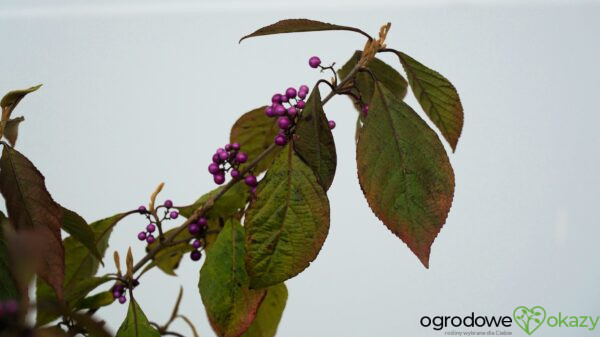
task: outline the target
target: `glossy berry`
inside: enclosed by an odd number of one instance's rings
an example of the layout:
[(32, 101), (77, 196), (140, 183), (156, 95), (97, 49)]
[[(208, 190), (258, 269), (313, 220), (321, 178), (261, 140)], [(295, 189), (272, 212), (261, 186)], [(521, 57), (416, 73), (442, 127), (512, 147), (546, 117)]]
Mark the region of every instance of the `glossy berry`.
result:
[(286, 96), (288, 95), (282, 95), (282, 103), (286, 103), (289, 102), (289, 97)]
[(188, 231), (190, 234), (195, 235), (199, 234), (200, 230), (200, 228), (197, 223), (192, 223), (188, 225)]
[(149, 244), (151, 244), (155, 242), (155, 239), (153, 235), (151, 234), (146, 237), (146, 242)]
[(209, 173), (214, 174), (212, 175), (219, 173), (220, 171), (219, 165), (215, 163), (211, 163), (208, 167), (208, 169)]
[(138, 240), (142, 241), (146, 240), (146, 233), (144, 232), (139, 232), (137, 236)]
[(240, 173), (238, 170), (234, 169), (233, 169), (230, 174), (231, 174), (232, 179), (233, 178), (235, 178), (239, 177)]
[(275, 144), (279, 146), (283, 146), (287, 144), (287, 138), (282, 134), (278, 134), (275, 138)]
[(200, 217), (197, 222), (199, 225), (203, 227), (207, 225), (208, 223), (207, 219), (204, 217)]
[(282, 95), (278, 93), (272, 96), (272, 103), (278, 104), (282, 102)]
[(221, 164), (221, 159), (220, 159), (218, 154), (215, 153), (212, 158), (213, 163), (219, 164), (220, 162)]
[(317, 68), (321, 63), (321, 62), (320, 58), (316, 56), (312, 56), (309, 60), (309, 66), (312, 68)]
[(336, 125), (335, 121), (331, 120), (329, 120), (328, 123), (328, 125), (331, 130), (335, 128), (336, 126)]
[(278, 125), (280, 129), (284, 129), (284, 130), (289, 128), (291, 124), (291, 121), (286, 117), (280, 117), (278, 121)]
[(288, 116), (293, 117), (297, 115), (297, 109), (294, 107), (290, 107), (287, 112), (288, 114)]
[(126, 301), (126, 297), (124, 296), (120, 296), (118, 300), (120, 304), (124, 304)]
[(232, 145), (232, 149), (236, 151), (240, 150), (241, 146), (239, 143), (233, 143)]
[(296, 107), (300, 109), (303, 109), (305, 106), (305, 102), (302, 100), (301, 100), (297, 102)]
[(291, 87), (287, 89), (285, 93), (286, 97), (291, 98), (295, 98), (297, 94), (296, 88)]
[(278, 116), (282, 116), (285, 115), (286, 111), (285, 107), (281, 105), (276, 105), (274, 109), (274, 114)]
[(156, 229), (156, 227), (153, 223), (149, 223), (151, 224), (147, 225), (146, 229), (149, 233), (153, 233)]
[(266, 108), (265, 111), (266, 116), (271, 117), (275, 116), (274, 111), (272, 106), (270, 106)]
[(231, 144), (226, 144), (225, 146), (225, 150), (228, 151), (230, 151), (232, 148)]
[(244, 182), (249, 186), (251, 187), (255, 187), (257, 184), (257, 178), (253, 175), (249, 175), (244, 178)]
[(114, 290), (112, 294), (113, 298), (116, 299), (122, 296), (122, 293), (120, 291)]
[(298, 97), (301, 99), (305, 99), (307, 96), (307, 92), (305, 91), (301, 91), (298, 93)]
[(194, 240), (192, 244), (192, 247), (196, 249), (199, 249), (200, 248), (202, 244), (200, 240)]
[(190, 257), (192, 261), (196, 261), (200, 260), (202, 255), (200, 251), (196, 250), (195, 250), (190, 253)]
[(306, 85), (301, 85), (299, 88), (299, 92), (303, 92), (308, 93), (309, 91), (309, 87)]
[(364, 104), (362, 107), (362, 109), (361, 109), (365, 117), (366, 116), (368, 115), (369, 108), (369, 105), (368, 104)]
[(147, 211), (146, 207), (142, 205), (138, 207), (138, 212), (142, 214), (146, 213)]
[(173, 203), (172, 200), (166, 200), (163, 205), (167, 208), (169, 208), (173, 207)]
[(243, 152), (239, 152), (236, 156), (236, 161), (239, 163), (244, 163), (246, 162), (248, 158), (247, 154)]
[(225, 178), (224, 174), (220, 173), (215, 175), (214, 175), (213, 179), (216, 184), (220, 185), (224, 183), (225, 182)]
[(225, 151), (218, 153), (219, 159), (221, 159), (223, 161), (227, 160), (229, 156), (229, 154)]

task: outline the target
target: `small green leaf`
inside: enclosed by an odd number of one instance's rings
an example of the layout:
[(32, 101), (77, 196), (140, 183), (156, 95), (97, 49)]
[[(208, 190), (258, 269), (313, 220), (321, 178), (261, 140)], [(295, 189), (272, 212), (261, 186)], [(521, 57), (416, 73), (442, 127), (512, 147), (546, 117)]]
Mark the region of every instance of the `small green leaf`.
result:
[(206, 260), (200, 272), (199, 289), (210, 323), (218, 336), (227, 337), (237, 337), (247, 330), (256, 315), (260, 303), (265, 295), (265, 290), (249, 290), (249, 278), (244, 265), (245, 250), (244, 245), (244, 231), (238, 220), (228, 220), (211, 250), (207, 254)]
[(96, 294), (85, 298), (79, 301), (75, 307), (78, 310), (88, 309), (93, 310), (112, 304), (115, 300), (111, 292), (109, 291), (103, 291)]
[(62, 207), (62, 229), (69, 233), (73, 238), (81, 243), (90, 250), (90, 251), (100, 262), (102, 259), (96, 245), (94, 233), (91, 228), (83, 218), (79, 214), (64, 207)]
[(20, 117), (13, 118), (8, 120), (5, 127), (4, 132), (4, 137), (8, 140), (10, 145), (14, 147), (16, 145), (17, 137), (18, 139), (19, 124), (24, 121), (24, 117), (20, 116)]
[(257, 192), (257, 200), (250, 205), (245, 217), (246, 239), (246, 265), (251, 279), (250, 284), (252, 288), (263, 288), (280, 283), (296, 275), (308, 267), (318, 254), (329, 231), (329, 202), (325, 193), (313, 172), (294, 152), (291, 145), (287, 145), (259, 184)]
[(2, 99), (0, 102), (0, 107), (5, 108), (9, 107), (12, 109), (14, 109), (21, 99), (28, 94), (37, 90), (43, 85), (41, 83), (40, 85), (34, 86), (27, 89), (16, 90), (8, 92)]
[(122, 324), (117, 332), (116, 337), (160, 337), (160, 333), (149, 323), (147, 318), (137, 303), (134, 299), (130, 299), (130, 303), (128, 312), (126, 318)]
[[(230, 135), (230, 143), (237, 143), (241, 144), (241, 151), (247, 153), (251, 161), (273, 144), (275, 137), (278, 133), (277, 119), (266, 117), (265, 112), (266, 105), (246, 113), (239, 118), (232, 127)], [(264, 171), (269, 167), (280, 150), (279, 148), (270, 153), (256, 165), (253, 171), (256, 175)]]
[(334, 139), (331, 131), (328, 125), (328, 121), (323, 110), (319, 88), (315, 86), (298, 121), (295, 134), (294, 143), (295, 149), (298, 155), (311, 167), (323, 189), (327, 192), (333, 181), (337, 163), (337, 157)]
[(406, 54), (400, 52), (394, 51), (399, 58), (407, 74), (410, 85), (415, 96), (423, 109), (431, 120), (437, 127), (448, 142), (453, 150), (456, 150), (457, 143), (462, 131), (464, 120), (463, 108), (457, 91), (450, 81), (437, 72), (425, 66)]
[(540, 323), (540, 320), (538, 318), (534, 318), (534, 320), (536, 323)]
[[(249, 189), (244, 183), (238, 183), (234, 185), (217, 200), (205, 215), (208, 219), (215, 218), (229, 218), (245, 207), (249, 194)], [(191, 205), (180, 207), (178, 208), (181, 215), (188, 218), (192, 215), (195, 210), (202, 206), (205, 202), (223, 189), (223, 185), (209, 192), (202, 196)]]
[(370, 38), (366, 33), (359, 29), (347, 26), (343, 26), (306, 19), (285, 19), (259, 29), (252, 33), (241, 38), (239, 42), (243, 41), (244, 39), (252, 37), (277, 34), (301, 32), (322, 31), (341, 30), (357, 32)]
[(11, 226), (3, 212), (0, 212), (0, 301), (11, 299), (19, 300), (20, 296), (16, 281), (15, 280), (12, 275), (11, 262), (8, 249), (5, 242), (4, 233), (4, 226)]
[(275, 335), (287, 301), (288, 293), (287, 288), (284, 283), (283, 283), (267, 288), (267, 294), (261, 304), (254, 321), (247, 331), (241, 337), (274, 337)]
[(395, 234), (405, 242), (427, 268), (431, 246), (446, 220), (452, 202), (454, 191), (454, 174), (445, 150), (438, 137), (412, 109), (381, 85), (376, 85), (372, 103), (368, 115), (360, 132), (357, 147), (357, 160), (359, 181), (369, 205), (375, 214)]
[(44, 177), (28, 159), (16, 150), (5, 145), (0, 160), (0, 191), (5, 198), (8, 214), (14, 227), (26, 240), (27, 248), (36, 259), (36, 269), (39, 276), (51, 285), (59, 298), (63, 296), (63, 283), (65, 270), (64, 257), (64, 252), (61, 239), (61, 208), (52, 198), (46, 188)]

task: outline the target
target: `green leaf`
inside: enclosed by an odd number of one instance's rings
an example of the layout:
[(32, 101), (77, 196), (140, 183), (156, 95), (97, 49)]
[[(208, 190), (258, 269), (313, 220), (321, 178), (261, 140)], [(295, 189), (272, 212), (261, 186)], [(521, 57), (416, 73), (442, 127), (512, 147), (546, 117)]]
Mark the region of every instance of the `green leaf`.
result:
[(263, 288), (280, 283), (300, 273), (316, 258), (324, 242), (329, 230), (329, 202), (325, 193), (313, 172), (294, 152), (290, 144), (281, 153), (258, 186), (257, 200), (250, 205), (245, 217), (246, 239), (246, 265), (251, 279), (250, 284), (252, 288)]
[(4, 226), (11, 226), (3, 212), (0, 212), (0, 302), (9, 299), (13, 299), (17, 300), (20, 298), (19, 289), (15, 280), (12, 275), (11, 264), (8, 248), (6, 245), (4, 235)]
[[(232, 127), (230, 135), (230, 143), (238, 143), (242, 146), (241, 151), (247, 153), (250, 159), (255, 158), (273, 144), (275, 137), (278, 133), (277, 119), (266, 117), (265, 112), (266, 105), (246, 113), (239, 118)], [(255, 175), (265, 171), (269, 167), (281, 149), (278, 148), (270, 153), (256, 165), (253, 171)]]
[(4, 137), (9, 141), (10, 145), (14, 147), (16, 143), (18, 136), (19, 124), (24, 121), (24, 117), (20, 116), (12, 119), (9, 119), (6, 123), (6, 125), (4, 131)]
[[(241, 183), (238, 183), (234, 185), (217, 200), (205, 215), (208, 218), (228, 218), (239, 212), (239, 211), (245, 207), (249, 194), (249, 188), (245, 185)], [(189, 218), (197, 208), (201, 207), (204, 203), (222, 190), (224, 186), (221, 186), (203, 195), (191, 205), (180, 207), (178, 208), (181, 215), (187, 218)]]
[(244, 241), (244, 231), (238, 220), (228, 220), (211, 250), (207, 254), (206, 260), (200, 272), (199, 289), (210, 323), (218, 336), (227, 337), (237, 337), (247, 330), (256, 315), (259, 305), (265, 295), (265, 290), (249, 290), (249, 278), (244, 265), (245, 252)]
[(274, 337), (275, 335), (287, 301), (288, 293), (287, 289), (284, 283), (283, 283), (267, 288), (267, 294), (261, 304), (254, 321), (250, 327), (241, 337)]
[(62, 229), (69, 233), (73, 238), (81, 243), (101, 262), (102, 258), (97, 248), (94, 233), (91, 228), (87, 223), (79, 214), (64, 207), (62, 207)]
[[(404, 99), (408, 87), (408, 83), (400, 73), (384, 62), (377, 58), (375, 58), (368, 63), (367, 68), (374, 75), (375, 79), (396, 96), (400, 100)], [(359, 72), (355, 78), (355, 85), (364, 103), (370, 104), (373, 95), (375, 83), (372, 76), (367, 72)], [(356, 51), (354, 54), (338, 72), (341, 79), (345, 78), (356, 65), (362, 54), (362, 51)], [(361, 106), (355, 106), (360, 113), (361, 111)]]
[(41, 83), (40, 85), (34, 86), (27, 89), (16, 90), (8, 92), (2, 99), (0, 102), (0, 107), (5, 108), (9, 107), (12, 109), (14, 109), (21, 99), (28, 94), (37, 90), (43, 85)]
[(370, 38), (368, 34), (359, 29), (353, 27), (336, 25), (307, 19), (285, 19), (259, 29), (252, 33), (241, 38), (239, 41), (240, 42), (247, 38), (259, 36), (287, 33), (321, 31), (341, 30), (357, 32)]
[(298, 155), (311, 167), (323, 189), (327, 191), (332, 184), (335, 174), (337, 162), (337, 157), (334, 139), (322, 106), (321, 97), (319, 89), (315, 86), (298, 121), (295, 134), (294, 143), (295, 149)]
[(63, 293), (62, 287), (65, 273), (64, 254), (61, 238), (61, 208), (52, 198), (46, 189), (44, 177), (28, 159), (16, 150), (5, 145), (0, 160), (0, 191), (5, 198), (7, 211), (10, 219), (15, 228), (25, 240), (28, 249), (36, 259), (36, 269), (39, 276), (52, 286), (58, 297), (62, 299)]
[(402, 239), (427, 268), (429, 263), (430, 247), (444, 224), (452, 202), (454, 191), (454, 174), (446, 153), (438, 137), (412, 109), (381, 85), (377, 84), (369, 114), (360, 132), (357, 147), (357, 160), (359, 181), (365, 196), (372, 210), (392, 232)]
[[(100, 264), (99, 260), (91, 254), (90, 250), (77, 240), (72, 237), (69, 237), (64, 240), (66, 269), (64, 282), (65, 298), (69, 307), (74, 307), (78, 301), (87, 295), (94, 287), (90, 288), (87, 280), (91, 279), (97, 272)], [(108, 247), (109, 239), (115, 224), (127, 215), (127, 213), (122, 213), (95, 222), (90, 225), (95, 237), (96, 247), (102, 258)], [(38, 302), (55, 302), (56, 298), (46, 283), (38, 279), (36, 293)], [(43, 310), (43, 307), (38, 306), (38, 314), (35, 322), (39, 325), (43, 325), (57, 318), (53, 313)]]
[(457, 143), (461, 134), (464, 120), (463, 109), (458, 93), (454, 86), (443, 76), (437, 72), (425, 66), (406, 54), (396, 51), (394, 51), (399, 58), (407, 74), (410, 85), (415, 96), (423, 109), (431, 120), (437, 127), (448, 142), (453, 150), (456, 150)]
[(109, 291), (103, 291), (96, 294), (85, 298), (79, 301), (75, 307), (76, 310), (80, 310), (87, 309), (94, 310), (112, 304), (115, 300), (111, 292)]
[(122, 324), (117, 332), (116, 337), (160, 337), (159, 332), (149, 323), (147, 318), (135, 300), (131, 298), (128, 312), (126, 318)]
[[(175, 270), (177, 269), (184, 254), (193, 250), (192, 246), (186, 242), (167, 247), (160, 250), (153, 259), (153, 262), (147, 266), (144, 270), (150, 270), (154, 265), (167, 274), (172, 276), (176, 276)], [(174, 241), (179, 241), (187, 238), (191, 239), (191, 235), (186, 231), (181, 232), (175, 237)], [(147, 252), (155, 248), (160, 242), (156, 241), (147, 247)], [(170, 237), (178, 228), (174, 228), (164, 233), (166, 237)]]

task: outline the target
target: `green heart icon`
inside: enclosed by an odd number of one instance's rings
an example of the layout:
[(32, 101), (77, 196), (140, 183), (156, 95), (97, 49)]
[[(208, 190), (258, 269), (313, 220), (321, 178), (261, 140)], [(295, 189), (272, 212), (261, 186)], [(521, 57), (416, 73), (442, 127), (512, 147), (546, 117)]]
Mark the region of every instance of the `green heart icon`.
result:
[(513, 313), (513, 317), (516, 323), (529, 335), (536, 331), (543, 323), (546, 317), (546, 313), (545, 309), (540, 306), (529, 308), (522, 306), (520, 306), (515, 309)]

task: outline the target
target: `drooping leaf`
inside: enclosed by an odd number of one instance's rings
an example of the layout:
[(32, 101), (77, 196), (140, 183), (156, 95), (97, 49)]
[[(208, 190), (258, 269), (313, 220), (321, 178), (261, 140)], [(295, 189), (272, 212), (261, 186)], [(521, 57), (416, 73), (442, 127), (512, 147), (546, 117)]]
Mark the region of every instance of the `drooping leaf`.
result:
[(427, 268), (429, 263), (430, 247), (444, 224), (452, 202), (454, 191), (454, 174), (446, 153), (438, 137), (412, 109), (381, 85), (377, 84), (369, 114), (360, 132), (357, 147), (357, 160), (359, 181), (369, 205), (374, 212), (392, 232), (402, 239)]
[(239, 42), (243, 41), (244, 39), (252, 37), (277, 34), (301, 32), (320, 31), (343, 30), (357, 32), (368, 37), (370, 36), (358, 28), (343, 26), (306, 19), (285, 19), (259, 29), (252, 33), (241, 38)]
[(134, 299), (130, 299), (130, 303), (128, 312), (126, 318), (122, 324), (117, 332), (116, 337), (160, 337), (159, 333), (149, 322), (146, 316), (141, 309), (137, 303)]
[(97, 247), (94, 233), (91, 228), (87, 223), (79, 214), (64, 207), (62, 207), (62, 229), (71, 235), (71, 237), (83, 244), (85, 247), (89, 249), (92, 254), (101, 261), (102, 259)]
[[(65, 300), (70, 307), (74, 307), (79, 301), (96, 287), (90, 287), (89, 281), (97, 272), (100, 264), (99, 260), (93, 256), (89, 249), (80, 242), (72, 237), (69, 237), (64, 240), (66, 269), (64, 282), (65, 296)], [(97, 250), (102, 258), (108, 247), (109, 238), (116, 223), (128, 214), (126, 213), (122, 213), (94, 222), (90, 226), (94, 233)], [(55, 302), (56, 298), (46, 283), (38, 279), (36, 292), (38, 302)], [(55, 314), (43, 310), (43, 307), (38, 306), (36, 322), (39, 326), (50, 322), (56, 318)]]
[(257, 192), (257, 200), (251, 204), (246, 214), (245, 222), (246, 234), (246, 267), (251, 278), (250, 282), (251, 288), (263, 288), (280, 283), (300, 273), (316, 258), (324, 242), (329, 230), (329, 202), (326, 195), (312, 171), (294, 152), (291, 145), (287, 145), (259, 184)]
[(12, 275), (11, 265), (11, 261), (8, 248), (5, 242), (4, 229), (5, 226), (11, 226), (3, 212), (0, 212), (0, 301), (4, 301), (10, 299), (18, 300), (20, 296), (19, 289), (15, 280)]
[(75, 307), (76, 310), (88, 309), (93, 310), (112, 304), (115, 300), (111, 292), (109, 291), (103, 291), (96, 294), (85, 298), (79, 301)]
[(410, 85), (415, 96), (423, 109), (431, 120), (437, 127), (448, 142), (453, 150), (456, 150), (457, 143), (462, 131), (464, 120), (462, 104), (457, 91), (450, 81), (437, 72), (425, 66), (406, 54), (401, 52), (394, 51), (399, 58), (407, 74)]
[(315, 87), (312, 92), (300, 117), (297, 124), (294, 141), (294, 145), (297, 153), (308, 165), (313, 171), (324, 190), (327, 191), (333, 182), (337, 163), (337, 157), (334, 139), (324, 112), (318, 87)]
[(46, 189), (44, 177), (28, 159), (16, 150), (4, 145), (0, 165), (0, 191), (5, 198), (8, 214), (14, 227), (25, 240), (28, 249), (36, 259), (35, 264), (38, 275), (51, 285), (59, 298), (63, 296), (63, 282), (65, 270), (64, 257), (60, 228), (61, 208), (52, 198)]
[(13, 118), (8, 120), (5, 127), (4, 132), (4, 136), (9, 142), (11, 146), (15, 146), (17, 141), (19, 128), (19, 124), (24, 121), (24, 117), (20, 116), (20, 117)]
[[(278, 133), (277, 119), (266, 117), (265, 112), (266, 105), (250, 111), (241, 116), (232, 127), (230, 135), (230, 143), (238, 143), (242, 146), (241, 151), (247, 153), (251, 161), (273, 144), (275, 137)], [(268, 168), (281, 149), (278, 148), (271, 152), (255, 166), (253, 170), (256, 175), (263, 172)]]
[(244, 237), (244, 231), (238, 220), (228, 220), (212, 248), (207, 254), (206, 260), (200, 272), (199, 289), (210, 322), (217, 335), (223, 337), (238, 337), (246, 331), (254, 319), (260, 303), (265, 295), (265, 290), (249, 290), (249, 278), (245, 268), (244, 260), (245, 256)]
[(274, 337), (275, 335), (287, 301), (288, 293), (287, 288), (284, 283), (283, 283), (267, 288), (267, 294), (261, 304), (254, 321), (247, 331), (241, 336), (246, 337)]
[(26, 96), (26, 95), (39, 89), (43, 85), (39, 84), (41, 85), (34, 86), (27, 89), (14, 90), (9, 92), (1, 99), (0, 103), (0, 107), (3, 109), (9, 107), (12, 109), (14, 109), (21, 99)]

